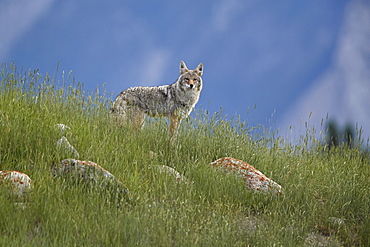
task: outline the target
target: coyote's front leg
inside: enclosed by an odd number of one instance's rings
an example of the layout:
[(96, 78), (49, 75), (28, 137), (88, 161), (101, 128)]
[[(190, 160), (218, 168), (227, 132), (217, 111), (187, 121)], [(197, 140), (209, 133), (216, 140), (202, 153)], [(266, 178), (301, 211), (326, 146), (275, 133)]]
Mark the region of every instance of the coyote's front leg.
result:
[(176, 139), (179, 126), (182, 119), (181, 117), (177, 116), (175, 115), (177, 114), (172, 114), (170, 120), (170, 126), (169, 130), (170, 134), (170, 143), (172, 144), (174, 143)]

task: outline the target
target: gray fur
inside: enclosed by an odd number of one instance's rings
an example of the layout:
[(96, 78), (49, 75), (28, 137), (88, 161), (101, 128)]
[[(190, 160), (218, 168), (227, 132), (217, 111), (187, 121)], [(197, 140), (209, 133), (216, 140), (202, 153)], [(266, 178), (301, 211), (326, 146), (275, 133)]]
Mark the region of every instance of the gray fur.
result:
[[(170, 85), (166, 85), (153, 87), (134, 87), (124, 90), (116, 97), (111, 110), (114, 115), (123, 120), (129, 120), (139, 128), (143, 123), (145, 115), (153, 117), (167, 117), (171, 118), (171, 126), (176, 129), (182, 119), (188, 116), (198, 101), (202, 87), (203, 63), (199, 64), (196, 69), (192, 70), (188, 69), (183, 61), (180, 62), (180, 75), (176, 82)], [(170, 132), (174, 134), (175, 129)]]

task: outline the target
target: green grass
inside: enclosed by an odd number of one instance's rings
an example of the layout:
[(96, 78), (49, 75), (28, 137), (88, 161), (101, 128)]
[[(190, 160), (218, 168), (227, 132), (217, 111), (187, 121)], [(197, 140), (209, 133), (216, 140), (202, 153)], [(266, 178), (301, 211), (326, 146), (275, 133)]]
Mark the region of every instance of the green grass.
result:
[[(129, 128), (118, 126), (110, 120), (108, 110), (112, 96), (98, 90), (88, 92), (68, 74), (57, 72), (55, 76), (41, 76), (35, 71), (20, 71), (13, 65), (0, 67), (0, 170), (19, 170), (29, 175), (34, 183), (34, 190), (23, 199), (9, 197), (2, 189), (0, 200), (0, 246), (213, 246), (303, 246), (309, 233), (316, 233), (327, 238), (329, 245), (366, 246), (370, 245), (370, 191), (369, 182), (370, 172), (369, 159), (360, 148), (349, 149), (344, 147), (328, 150), (311, 136), (305, 136), (299, 145), (290, 144), (259, 126), (257, 131), (266, 135), (255, 136), (253, 128), (237, 120), (229, 121), (219, 113), (210, 116), (202, 112), (182, 123), (177, 142), (173, 147), (169, 143), (166, 121), (151, 119), (140, 132), (133, 132)], [(94, 161), (112, 173), (128, 187), (132, 195), (130, 201), (118, 207), (104, 191), (75, 185), (52, 177), (51, 165), (67, 157), (57, 151), (56, 142), (61, 136), (55, 126), (58, 122), (71, 126), (73, 135), (68, 139), (80, 153), (80, 159)], [(283, 195), (256, 194), (247, 190), (241, 180), (214, 170), (208, 164), (218, 158), (227, 156), (234, 157), (246, 161), (280, 184), (286, 190)], [(176, 183), (172, 178), (153, 169), (148, 169), (149, 165), (166, 165), (174, 168), (194, 182), (190, 184)], [(330, 222), (330, 217), (340, 218), (345, 222), (341, 225)], [(25, 209), (14, 202), (25, 202)]]

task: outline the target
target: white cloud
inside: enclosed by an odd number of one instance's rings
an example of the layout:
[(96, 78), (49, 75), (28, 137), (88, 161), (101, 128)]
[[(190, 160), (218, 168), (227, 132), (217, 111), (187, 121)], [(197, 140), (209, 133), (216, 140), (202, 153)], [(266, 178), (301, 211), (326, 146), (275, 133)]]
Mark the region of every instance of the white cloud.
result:
[(54, 0), (35, 0), (31, 1), (27, 0), (10, 0), (6, 1), (2, 1), (0, 4), (0, 47), (0, 60), (5, 59), (8, 53), (12, 48), (15, 43), (21, 38), (23, 33), (27, 31), (37, 20), (40, 16), (48, 10), (52, 4)]
[(239, 0), (224, 0), (214, 5), (213, 12), (213, 17), (212, 22), (215, 30), (220, 31), (225, 31), (229, 26), (231, 22), (238, 12), (240, 11), (241, 3)]
[(166, 50), (155, 49), (150, 50), (148, 55), (144, 57), (144, 61), (139, 64), (143, 64), (142, 68), (137, 70), (141, 73), (138, 81), (140, 85), (145, 86), (156, 86), (160, 85), (169, 84), (173, 82), (163, 82), (163, 78), (166, 72), (169, 68), (168, 67), (170, 56), (170, 52)]

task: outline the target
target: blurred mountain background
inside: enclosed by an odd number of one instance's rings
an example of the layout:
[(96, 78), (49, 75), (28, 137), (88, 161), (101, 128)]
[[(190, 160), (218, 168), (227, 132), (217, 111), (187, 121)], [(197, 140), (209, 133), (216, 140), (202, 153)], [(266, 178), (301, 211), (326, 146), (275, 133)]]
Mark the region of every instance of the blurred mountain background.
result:
[(238, 115), (251, 126), (262, 124), (277, 130), (292, 140), (297, 140), (310, 127), (325, 131), (329, 121), (335, 121), (341, 130), (350, 125), (357, 131), (362, 130), (362, 136), (366, 141), (370, 135), (370, 39), (370, 0), (278, 1), (209, 0), (180, 2), (174, 1), (132, 1), (110, 0), (106, 1), (38, 0), (1, 0), (0, 5), (0, 62), (9, 64), (14, 61), (19, 70), (40, 69), (40, 74), (53, 73), (60, 61), (59, 73), (71, 71), (76, 80), (83, 82), (85, 89), (92, 90), (105, 84), (105, 89), (114, 96), (124, 89), (135, 85), (152, 86), (172, 83), (178, 78), (179, 61), (184, 60), (190, 69), (204, 62), (204, 87), (197, 109), (205, 109), (212, 114), (222, 108), (224, 114), (231, 116)]

